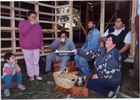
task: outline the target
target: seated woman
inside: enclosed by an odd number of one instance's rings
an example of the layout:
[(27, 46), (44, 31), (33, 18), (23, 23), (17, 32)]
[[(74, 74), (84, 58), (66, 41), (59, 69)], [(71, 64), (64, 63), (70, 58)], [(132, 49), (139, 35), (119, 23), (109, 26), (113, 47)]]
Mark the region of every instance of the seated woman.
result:
[[(67, 38), (67, 33), (68, 35), (67, 31), (63, 30), (61, 30), (59, 34), (59, 37), (61, 37), (57, 39), (50, 45), (50, 49), (56, 51), (54, 50), (63, 51), (68, 51), (69, 50), (70, 51), (74, 49), (75, 49), (75, 45), (71, 39), (69, 38)], [(51, 63), (54, 62), (61, 62), (61, 65), (59, 71), (63, 69), (65, 66), (66, 68), (67, 63), (70, 59), (70, 56), (58, 56), (55, 54), (50, 54), (46, 56), (46, 67), (45, 71), (46, 71), (44, 74), (44, 75), (51, 70)]]
[(121, 70), (122, 60), (120, 52), (115, 47), (118, 43), (119, 39), (114, 35), (113, 34), (109, 34), (107, 37), (107, 40), (105, 44), (105, 47), (100, 47), (96, 49), (90, 50), (84, 50), (84, 51), (79, 49), (75, 50), (77, 49), (72, 50), (76, 53), (73, 54), (77, 54), (86, 58), (91, 59), (95, 59), (95, 63), (94, 63), (96, 71), (96, 72), (88, 82), (86, 86), (88, 89), (101, 94), (107, 98), (115, 98), (116, 96), (116, 94), (120, 86), (119, 86), (121, 82), (122, 78), (122, 74)]

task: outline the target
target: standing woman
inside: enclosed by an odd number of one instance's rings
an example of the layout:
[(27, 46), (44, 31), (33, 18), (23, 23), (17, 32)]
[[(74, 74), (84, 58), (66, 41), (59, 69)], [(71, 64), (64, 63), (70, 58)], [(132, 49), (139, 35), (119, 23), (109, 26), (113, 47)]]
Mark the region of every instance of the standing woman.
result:
[(36, 21), (36, 12), (32, 11), (29, 11), (26, 16), (25, 19), (26, 20), (21, 21), (18, 27), (19, 32), (20, 36), (19, 40), (20, 44), (20, 45), (22, 48), (22, 52), (23, 52), (26, 64), (27, 71), (29, 78), (30, 76), (30, 81), (33, 81), (34, 79), (34, 77), (35, 75), (37, 80), (42, 80), (42, 77), (39, 76), (39, 64), (38, 64), (40, 56), (40, 47), (42, 52), (44, 51), (43, 35), (41, 27)]

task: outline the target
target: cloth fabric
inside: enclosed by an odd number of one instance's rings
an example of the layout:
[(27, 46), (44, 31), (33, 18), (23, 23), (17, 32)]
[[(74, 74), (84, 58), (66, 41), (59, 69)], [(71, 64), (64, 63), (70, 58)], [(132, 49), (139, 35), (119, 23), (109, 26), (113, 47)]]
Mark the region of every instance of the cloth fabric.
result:
[(26, 50), (28, 49), (22, 49), (22, 53), (23, 52), (26, 64), (27, 72), (28, 76), (30, 76), (30, 77), (35, 75), (39, 75), (39, 66), (38, 62), (39, 64), (40, 53), (40, 49)]
[(113, 90), (119, 86), (117, 85), (116, 85), (101, 79), (90, 79), (87, 83), (86, 88), (88, 88), (88, 89), (101, 94), (105, 97), (107, 97), (110, 92), (111, 91), (115, 91)]
[[(127, 43), (131, 44), (131, 31), (129, 31), (124, 39), (125, 40), (122, 42)], [(118, 36), (121, 32), (121, 31), (125, 29), (125, 27), (124, 27), (121, 29), (117, 31), (118, 30), (114, 27), (116, 26), (112, 27), (115, 28), (114, 33), (114, 35)], [(109, 32), (108, 33), (109, 29), (105, 30), (107, 31), (100, 37), (106, 37), (107, 36)]]
[[(60, 51), (67, 51), (66, 46), (66, 42), (62, 42), (60, 46), (58, 46), (57, 50)], [(60, 62), (61, 61), (63, 56), (60, 56), (56, 54), (54, 54), (55, 57), (57, 62)]]
[(13, 68), (10, 64), (6, 63), (5, 62), (3, 69), (3, 73), (2, 78), (6, 75), (14, 75), (22, 70), (20, 68), (17, 64), (16, 69), (15, 66)]
[(5, 84), (5, 89), (7, 89), (11, 88), (12, 83), (13, 81), (17, 81), (18, 84), (22, 84), (22, 73), (20, 72), (18, 73), (17, 73), (13, 75), (8, 75), (8, 74), (3, 77), (2, 80)]
[[(51, 66), (52, 62), (57, 62), (55, 57), (54, 54), (50, 54), (46, 56), (46, 67), (45, 71), (47, 72), (51, 70)], [(70, 59), (70, 56), (63, 56), (61, 62), (61, 64), (59, 70), (60, 72), (65, 66), (66, 68), (67, 63)]]
[[(92, 49), (98, 48), (100, 44), (100, 31), (96, 28), (94, 28), (94, 29), (88, 32), (87, 40), (83, 46), (82, 47), (83, 50)], [(93, 73), (88, 64), (89, 61), (91, 61), (91, 59), (88, 59), (78, 55), (76, 55), (74, 59), (75, 59), (75, 61), (79, 68), (81, 72), (88, 76), (89, 75), (91, 75)]]
[(139, 43), (138, 43), (135, 48), (135, 52), (134, 63), (133, 67), (134, 69), (134, 79), (137, 84), (139, 83)]
[(43, 39), (43, 35), (41, 27), (38, 23), (34, 25), (33, 25), (29, 22), (26, 20), (22, 20), (24, 21), (21, 21), (18, 27), (19, 33), (19, 40), (20, 46), (24, 49), (32, 50), (33, 49), (39, 49), (40, 47), (44, 47)]
[(138, 14), (135, 18), (135, 25), (137, 36), (137, 40), (139, 43), (139, 16)]
[[(55, 56), (57, 55), (53, 54), (50, 54), (46, 56), (46, 69), (45, 70), (46, 72), (51, 70), (51, 63), (54, 62), (61, 62), (61, 67), (60, 65), (59, 71), (63, 69), (65, 66), (66, 68), (67, 63), (70, 59), (70, 56), (63, 56), (59, 57), (60, 59), (61, 60), (56, 59), (59, 58)], [(69, 51), (67, 50), (72, 51), (74, 48), (75, 50), (75, 45), (71, 39), (67, 38), (65, 42), (58, 43), (58, 39), (61, 39), (60, 38), (56, 39), (50, 46), (50, 49), (55, 51), (56, 50), (60, 49), (58, 50), (64, 50)]]
[(95, 59), (94, 65), (96, 70), (96, 73), (99, 78), (100, 79), (104, 80), (110, 83), (118, 85), (121, 83), (122, 77), (121, 64), (122, 66), (122, 60), (120, 52), (119, 53), (118, 49), (115, 48), (111, 49), (108, 53), (106, 47), (99, 47), (99, 48), (91, 50), (83, 50), (77, 49), (77, 55), (79, 55), (85, 58), (90, 59)]

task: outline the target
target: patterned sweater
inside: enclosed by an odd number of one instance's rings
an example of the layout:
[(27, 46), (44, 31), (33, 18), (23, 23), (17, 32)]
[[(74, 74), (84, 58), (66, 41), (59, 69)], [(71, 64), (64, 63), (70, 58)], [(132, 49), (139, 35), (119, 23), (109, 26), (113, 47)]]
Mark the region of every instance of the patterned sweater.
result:
[(122, 60), (120, 52), (115, 48), (114, 48), (108, 52), (107, 51), (106, 47), (99, 47), (99, 48), (91, 50), (87, 49), (89, 50), (83, 50), (77, 49), (77, 54), (85, 58), (90, 59), (95, 59), (94, 66), (95, 64), (96, 73), (99, 78), (111, 83), (119, 85), (121, 83), (122, 77), (121, 67), (122, 63), (121, 60)]
[(18, 65), (13, 67), (7, 63), (5, 63), (3, 69), (3, 73), (2, 78), (6, 75), (14, 75), (15, 73), (19, 73), (21, 70), (19, 66)]

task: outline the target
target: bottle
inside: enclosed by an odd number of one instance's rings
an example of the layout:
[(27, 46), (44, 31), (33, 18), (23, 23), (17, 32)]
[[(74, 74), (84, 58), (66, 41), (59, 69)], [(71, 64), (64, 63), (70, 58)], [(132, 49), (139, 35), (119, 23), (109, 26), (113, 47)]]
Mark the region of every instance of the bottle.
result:
[(84, 76), (84, 79), (86, 85), (86, 76)]

